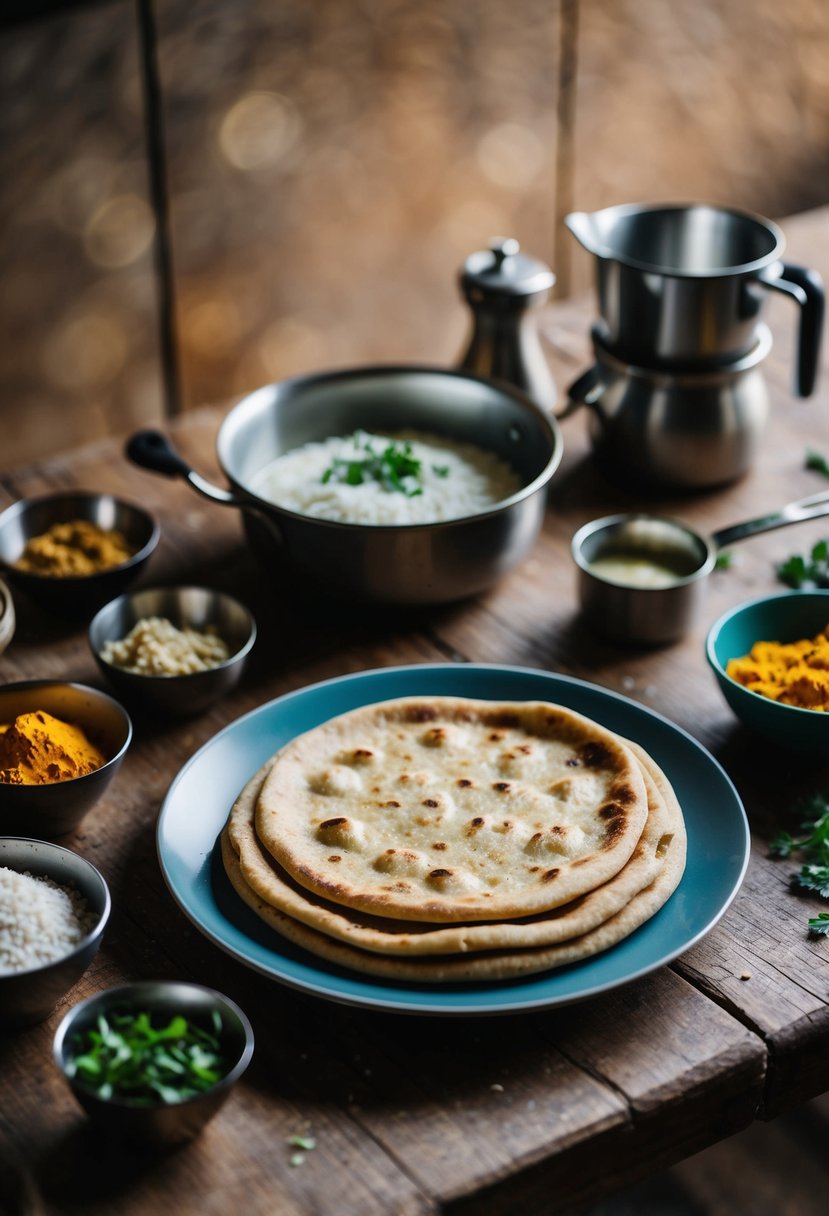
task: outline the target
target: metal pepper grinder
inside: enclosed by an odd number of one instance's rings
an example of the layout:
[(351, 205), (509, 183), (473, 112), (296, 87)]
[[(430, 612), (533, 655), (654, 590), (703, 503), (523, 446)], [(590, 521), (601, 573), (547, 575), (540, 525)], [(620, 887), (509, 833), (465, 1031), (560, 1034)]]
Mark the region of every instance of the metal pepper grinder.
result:
[(555, 275), (545, 263), (521, 253), (518, 241), (512, 238), (493, 240), (488, 249), (471, 254), (466, 260), (459, 276), (461, 289), (473, 312), (474, 326), (470, 342), (458, 366), (474, 374), (511, 383), (525, 392), (546, 410), (552, 409), (556, 399), (555, 385), (541, 345), (532, 311), (545, 302), (555, 281)]

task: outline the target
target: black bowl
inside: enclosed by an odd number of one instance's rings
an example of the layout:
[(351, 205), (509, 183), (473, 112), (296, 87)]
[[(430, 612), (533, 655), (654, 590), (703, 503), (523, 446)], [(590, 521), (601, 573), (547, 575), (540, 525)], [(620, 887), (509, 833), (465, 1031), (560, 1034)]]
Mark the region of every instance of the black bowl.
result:
[(107, 788), (121, 764), (132, 738), (132, 726), (129, 716), (118, 702), (102, 691), (80, 684), (41, 680), (0, 685), (0, 723), (10, 723), (20, 714), (40, 709), (62, 720), (79, 726), (91, 741), (97, 745), (108, 759), (102, 767), (81, 777), (42, 785), (13, 785), (0, 783), (0, 833), (50, 839), (72, 831)]
[(78, 981), (99, 949), (111, 909), (111, 899), (107, 883), (94, 865), (79, 855), (61, 846), (27, 838), (2, 836), (0, 840), (0, 867), (51, 879), (62, 886), (71, 886), (80, 893), (96, 920), (90, 932), (68, 953), (49, 963), (25, 970), (0, 974), (0, 1026), (20, 1026), (34, 1024), (47, 1018), (61, 997)]
[[(0, 513), (0, 562), (10, 583), (49, 611), (71, 618), (88, 617), (102, 605), (122, 592), (137, 576), (157, 545), (160, 533), (159, 526), (148, 512), (139, 506), (103, 493), (77, 491), (21, 500)], [(60, 577), (20, 570), (14, 564), (20, 559), (29, 540), (46, 532), (52, 525), (77, 519), (88, 520), (104, 530), (118, 530), (135, 552), (128, 560), (110, 569), (86, 576)]]

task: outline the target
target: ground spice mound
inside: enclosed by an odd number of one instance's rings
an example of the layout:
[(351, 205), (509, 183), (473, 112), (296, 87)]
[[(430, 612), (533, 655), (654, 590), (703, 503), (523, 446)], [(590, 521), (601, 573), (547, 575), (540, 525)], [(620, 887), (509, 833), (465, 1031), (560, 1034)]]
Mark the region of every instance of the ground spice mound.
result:
[(106, 757), (86, 736), (80, 727), (66, 723), (41, 710), (18, 715), (13, 723), (0, 726), (0, 783), (16, 785), (40, 785), (69, 780), (90, 773), (106, 764)]
[(729, 660), (726, 668), (727, 675), (752, 691), (773, 700), (795, 707), (825, 712), (829, 710), (829, 626), (814, 638), (787, 643), (772, 641), (758, 641), (747, 655)]
[(119, 531), (102, 529), (88, 520), (74, 520), (55, 524), (46, 532), (29, 540), (20, 559), (15, 564), (16, 568), (25, 572), (55, 577), (74, 577), (91, 575), (114, 567), (128, 560), (134, 551)]

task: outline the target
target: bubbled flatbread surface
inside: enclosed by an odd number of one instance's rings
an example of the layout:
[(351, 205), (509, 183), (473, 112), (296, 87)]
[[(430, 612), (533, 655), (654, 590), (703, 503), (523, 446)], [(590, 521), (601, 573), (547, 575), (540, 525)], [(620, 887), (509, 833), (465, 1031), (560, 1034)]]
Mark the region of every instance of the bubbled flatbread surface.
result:
[(631, 750), (612, 733), (571, 710), (546, 703), (507, 703), (443, 697), (416, 697), (367, 706), (336, 717), (291, 741), (276, 756), (258, 798), (254, 827), (260, 843), (298, 885), (334, 903), (385, 917), (443, 923), (511, 918), (551, 910), (585, 894), (617, 875), (633, 853), (648, 816), (648, 797), (641, 768)]
[[(618, 874), (595, 890), (554, 910), (514, 920), (442, 925), (427, 922), (394, 920), (340, 907), (299, 887), (259, 844), (254, 825), (256, 803), (271, 762), (266, 763), (238, 795), (227, 822), (227, 840), (237, 857), (241, 875), (251, 892), (271, 907), (326, 935), (377, 953), (411, 955), (458, 953), (553, 944), (580, 936), (606, 921), (656, 878), (683, 827), (677, 805), (666, 803), (674, 795), (659, 771), (646, 756), (641, 762), (648, 795), (648, 816), (645, 827), (630, 859)], [(656, 777), (662, 777), (662, 790)]]

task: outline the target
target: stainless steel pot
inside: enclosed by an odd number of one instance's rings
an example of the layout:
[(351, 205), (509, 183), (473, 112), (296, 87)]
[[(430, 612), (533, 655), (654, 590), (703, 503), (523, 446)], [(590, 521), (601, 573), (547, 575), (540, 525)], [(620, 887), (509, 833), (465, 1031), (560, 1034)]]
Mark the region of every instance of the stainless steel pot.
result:
[[(185, 463), (159, 432), (140, 432), (129, 441), (126, 454), (136, 463), (155, 472), (183, 479), (210, 501), (240, 508), (251, 547), (267, 569), (281, 568), (287, 560), (290, 570), (332, 594), (360, 600), (415, 604), (446, 602), (464, 598), (488, 587), (518, 563), (532, 548), (543, 520), (548, 485), (560, 461), (563, 447), (558, 423), (515, 388), (459, 372), (420, 366), (386, 367), (378, 366), (305, 376), (266, 386), (241, 400), (222, 422), (217, 441), (219, 463), (232, 489), (213, 486)], [(521, 490), (486, 512), (442, 523), (401, 525), (344, 524), (311, 517), (268, 503), (250, 488), (256, 474), (279, 455), (309, 442), (351, 433), (357, 428), (380, 432), (410, 428), (476, 444), (497, 454), (518, 470)]]
[(800, 307), (800, 330), (794, 392), (805, 397), (813, 391), (818, 365), (824, 303), (822, 281), (815, 271), (781, 261), (786, 239), (777, 224), (752, 213), (705, 205), (621, 205), (591, 213), (573, 212), (564, 220), (579, 242), (596, 257), (597, 283), (603, 340), (619, 357), (641, 366), (715, 366), (741, 358), (755, 345), (757, 327), (767, 288), (790, 295)]
[(595, 326), (593, 332), (595, 363), (568, 388), (568, 404), (559, 415), (561, 419), (583, 404), (589, 407), (588, 429), (597, 460), (614, 479), (637, 480), (672, 488), (693, 489), (720, 486), (744, 474), (752, 465), (765, 432), (769, 411), (769, 396), (762, 365), (772, 346), (769, 327), (760, 325), (756, 344), (745, 356), (726, 366), (705, 371), (671, 371), (638, 367), (619, 359), (604, 346)]
[[(725, 527), (706, 537), (677, 520), (643, 513), (621, 514), (594, 520), (582, 526), (572, 537), (571, 552), (578, 569), (579, 596), (584, 619), (597, 631), (616, 641), (663, 645), (677, 640), (694, 624), (703, 601), (708, 575), (714, 570), (719, 552), (737, 541), (783, 527), (829, 515), (829, 492), (822, 492), (788, 504), (768, 514)], [(599, 564), (601, 558), (616, 558), (623, 570), (625, 561), (630, 563), (632, 581), (624, 582), (624, 574), (606, 575)], [(641, 563), (665, 576), (647, 586), (640, 584)]]

